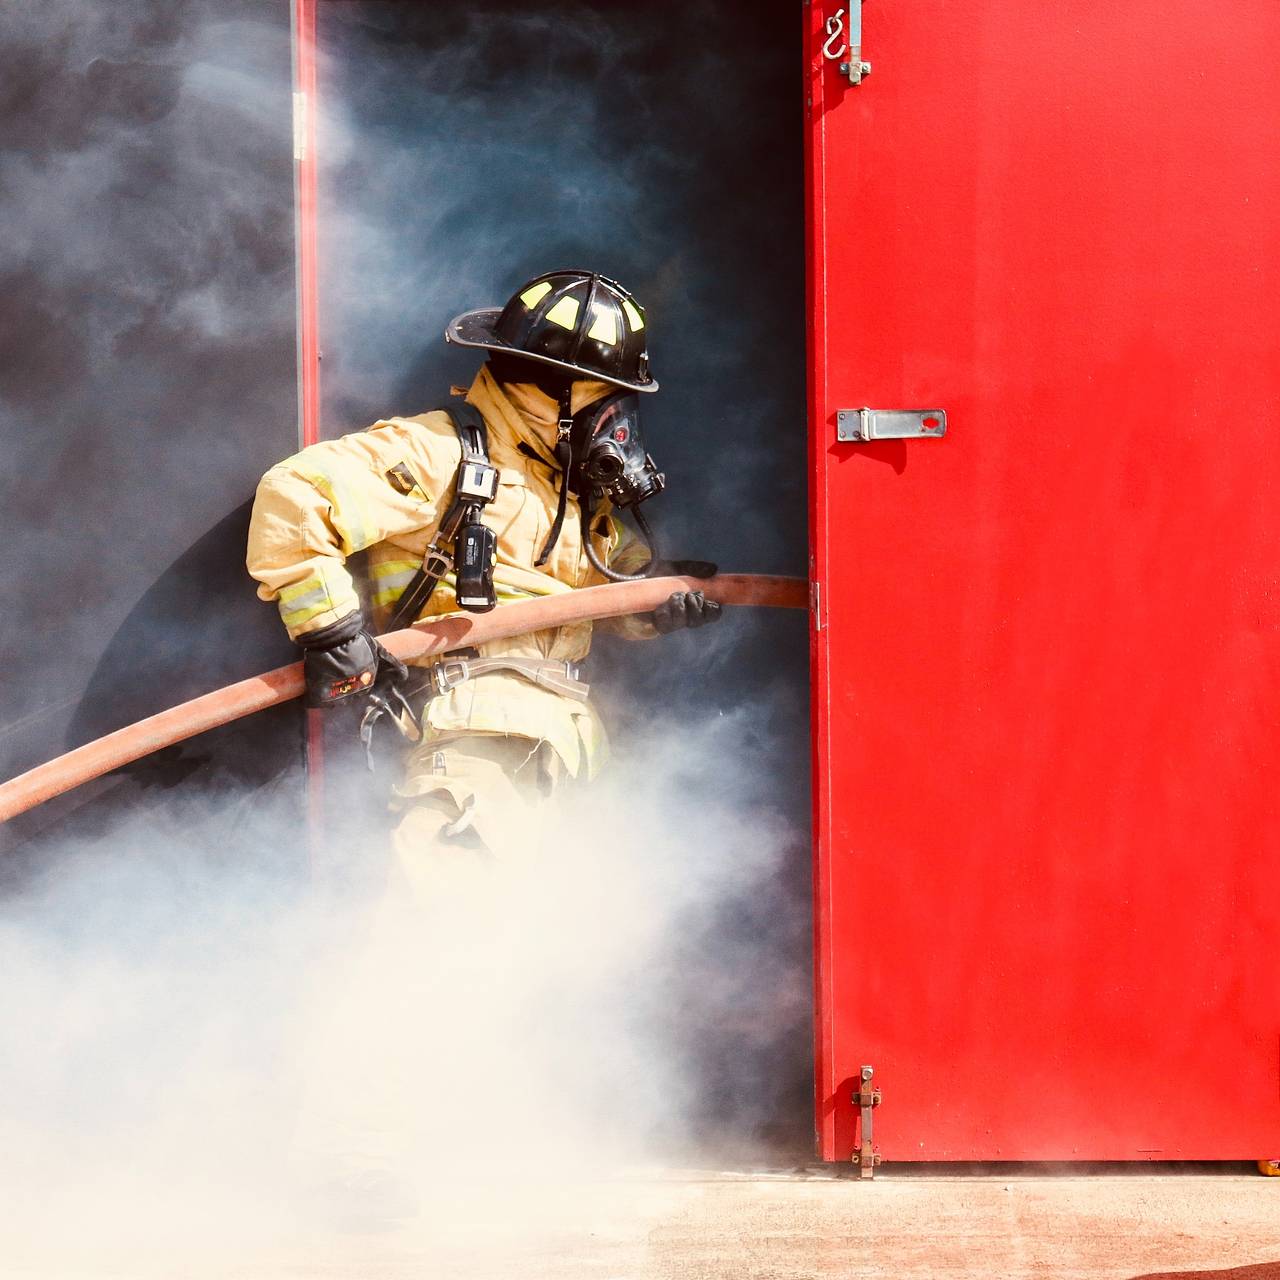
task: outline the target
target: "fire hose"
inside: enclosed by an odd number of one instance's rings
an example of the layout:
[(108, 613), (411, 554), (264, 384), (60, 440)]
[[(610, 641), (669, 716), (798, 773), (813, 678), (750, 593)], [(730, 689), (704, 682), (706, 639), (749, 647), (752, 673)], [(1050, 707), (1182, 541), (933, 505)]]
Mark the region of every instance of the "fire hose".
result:
[[(654, 609), (673, 592), (698, 590), (721, 605), (806, 608), (808, 591), (803, 579), (775, 576), (726, 574), (705, 580), (676, 576), (649, 578), (574, 590), (502, 606), (488, 613), (446, 616), (382, 635), (381, 643), (397, 657), (410, 662), (487, 642), (579, 622), (622, 616)], [(127, 764), (206, 731), (303, 695), (305, 687), (300, 661), (227, 686), (168, 709), (81, 746), (0, 785), (0, 822), (6, 821), (42, 803)]]

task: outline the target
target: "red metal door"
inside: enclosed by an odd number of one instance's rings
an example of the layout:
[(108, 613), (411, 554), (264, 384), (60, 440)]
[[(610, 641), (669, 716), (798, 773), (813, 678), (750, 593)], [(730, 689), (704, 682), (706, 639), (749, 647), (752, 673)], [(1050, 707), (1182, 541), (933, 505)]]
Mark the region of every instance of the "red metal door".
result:
[[(863, 53), (875, 70), (854, 88), (822, 51), (834, 2), (807, 9), (814, 576), (820, 621), (814, 635), (820, 1127), (823, 1157), (847, 1160), (857, 1140), (850, 1091), (863, 1063), (884, 1091), (874, 1137), (886, 1160), (1237, 1158), (1280, 1154), (1280, 983), (1277, 950), (1280, 759), (1280, 358), (1276, 316), (1280, 287), (1280, 6), (1273, 1), (1101, 0), (866, 0)], [(944, 408), (946, 438), (837, 443), (838, 410)]]

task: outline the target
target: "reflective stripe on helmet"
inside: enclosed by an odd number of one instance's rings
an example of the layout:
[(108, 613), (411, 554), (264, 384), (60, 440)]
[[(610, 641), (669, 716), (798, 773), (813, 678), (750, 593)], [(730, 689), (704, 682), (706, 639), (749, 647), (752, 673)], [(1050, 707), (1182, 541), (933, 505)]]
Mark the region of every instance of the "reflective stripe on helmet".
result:
[(598, 311), (588, 333), (588, 337), (609, 345), (615, 345), (618, 339), (617, 317), (613, 311)]
[(549, 282), (543, 281), (524, 290), (519, 296), (522, 302), (530, 309), (536, 306), (538, 302), (553, 288)]
[(545, 318), (567, 330), (573, 330), (576, 325), (580, 304), (576, 298), (567, 296), (562, 298), (547, 311)]
[(461, 345), (524, 356), (578, 375), (600, 379), (632, 391), (656, 392), (659, 383), (651, 376), (646, 348), (646, 317), (630, 293), (616, 282), (596, 272), (575, 269), (550, 272), (525, 282), (501, 309), (489, 308), (465, 312), (455, 317), (446, 328), (446, 339)]

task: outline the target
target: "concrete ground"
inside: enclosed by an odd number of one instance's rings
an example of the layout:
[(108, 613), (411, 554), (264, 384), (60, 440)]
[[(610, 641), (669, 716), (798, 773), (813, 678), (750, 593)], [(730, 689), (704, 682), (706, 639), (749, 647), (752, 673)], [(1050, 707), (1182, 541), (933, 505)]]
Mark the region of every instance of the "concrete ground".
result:
[(790, 1173), (639, 1173), (586, 1185), (545, 1186), (532, 1181), (442, 1187), (416, 1222), (395, 1231), (352, 1235), (317, 1229), (288, 1240), (234, 1241), (234, 1229), (189, 1251), (139, 1239), (77, 1258), (11, 1258), (5, 1276), (79, 1277), (174, 1275), (225, 1280), (502, 1280), (766, 1280), (897, 1278), (1051, 1277), (1055, 1280), (1109, 1280), (1243, 1268), (1231, 1280), (1280, 1280), (1280, 1181), (1240, 1172), (1140, 1173), (1059, 1176), (1024, 1172), (976, 1176), (905, 1173), (888, 1169), (869, 1184), (819, 1171)]

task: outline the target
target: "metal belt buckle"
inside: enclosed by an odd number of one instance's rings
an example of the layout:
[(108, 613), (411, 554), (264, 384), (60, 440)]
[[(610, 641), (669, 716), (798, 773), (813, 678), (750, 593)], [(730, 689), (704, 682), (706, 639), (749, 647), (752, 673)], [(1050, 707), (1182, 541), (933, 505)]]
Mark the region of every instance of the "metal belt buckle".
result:
[(565, 676), (572, 681), (582, 683), (581, 672), (581, 665), (566, 660), (564, 666)]
[(469, 663), (464, 659), (445, 659), (432, 666), (432, 677), (437, 695), (442, 696), (468, 679), (470, 675)]

